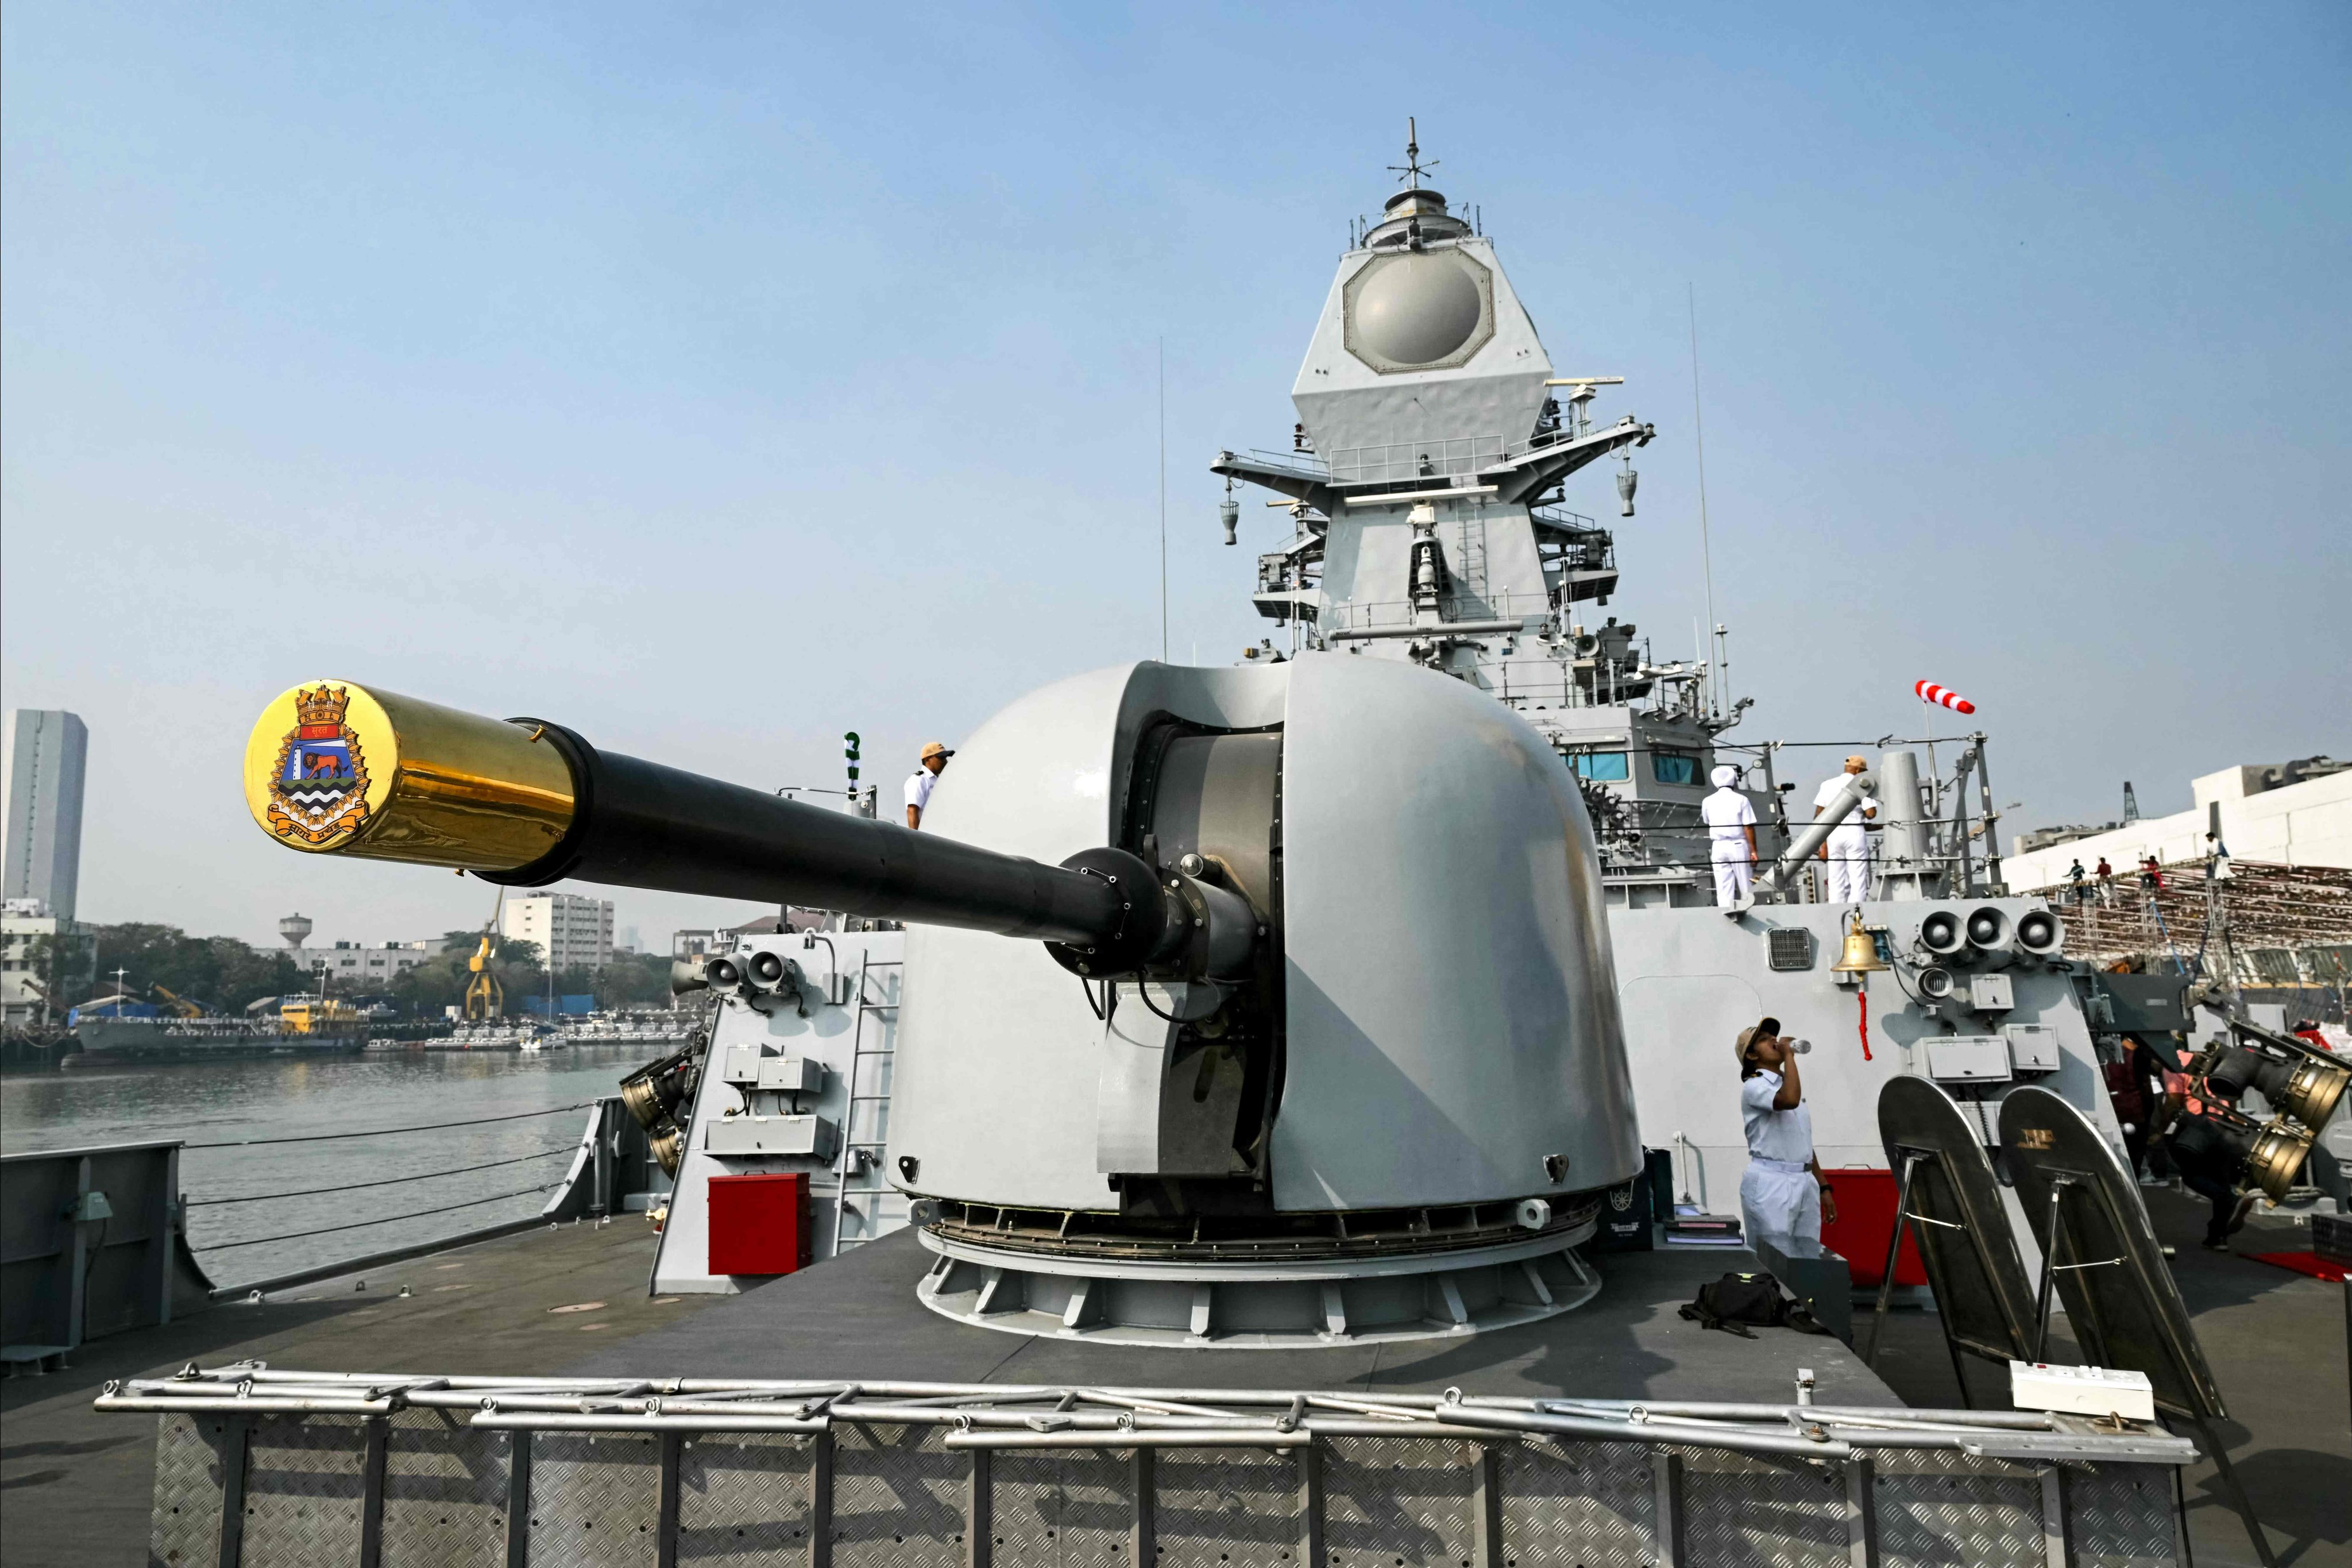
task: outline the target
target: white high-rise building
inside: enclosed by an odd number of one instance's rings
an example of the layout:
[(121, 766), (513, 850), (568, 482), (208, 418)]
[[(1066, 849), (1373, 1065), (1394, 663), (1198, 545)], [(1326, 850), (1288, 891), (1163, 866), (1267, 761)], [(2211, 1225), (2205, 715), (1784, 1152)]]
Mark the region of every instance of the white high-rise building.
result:
[(614, 903), (569, 893), (535, 893), (508, 900), (504, 906), (499, 930), (507, 939), (538, 942), (551, 967), (558, 972), (572, 968), (601, 969), (612, 961), (614, 931)]
[(88, 731), (79, 716), (63, 710), (16, 710), (11, 726), (5, 807), (5, 875), (0, 877), (0, 899), (37, 901), (47, 914), (70, 924), (76, 912)]

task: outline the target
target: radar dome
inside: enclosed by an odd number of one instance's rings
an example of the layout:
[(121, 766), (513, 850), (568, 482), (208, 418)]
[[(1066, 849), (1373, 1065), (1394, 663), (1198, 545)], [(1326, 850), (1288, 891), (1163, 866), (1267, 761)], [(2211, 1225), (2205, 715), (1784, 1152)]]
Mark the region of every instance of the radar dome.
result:
[(1379, 370), (1415, 369), (1460, 363), (1491, 336), (1490, 314), (1482, 268), (1455, 253), (1423, 251), (1381, 256), (1365, 268), (1350, 289), (1348, 314), (1348, 347)]

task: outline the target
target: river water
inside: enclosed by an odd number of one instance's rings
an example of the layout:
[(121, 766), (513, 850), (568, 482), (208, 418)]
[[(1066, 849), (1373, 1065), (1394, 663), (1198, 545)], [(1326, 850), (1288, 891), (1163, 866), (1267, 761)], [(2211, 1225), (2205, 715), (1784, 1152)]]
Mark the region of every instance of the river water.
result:
[[(0, 1077), (0, 1149), (11, 1153), (159, 1139), (184, 1139), (180, 1184), (189, 1202), (188, 1241), (215, 1286), (240, 1283), (531, 1215), (565, 1173), (590, 1114), (582, 1103), (616, 1092), (618, 1079), (664, 1049), (653, 1044), (562, 1047), (540, 1052), (376, 1050), (347, 1056), (79, 1069)], [(394, 1135), (212, 1148), (199, 1146), (413, 1127), (430, 1130)], [(307, 1196), (285, 1195), (410, 1176), (392, 1184)], [(446, 1123), (543, 1110), (547, 1114), (460, 1128)], [(332, 1233), (280, 1241), (268, 1238), (381, 1219)]]

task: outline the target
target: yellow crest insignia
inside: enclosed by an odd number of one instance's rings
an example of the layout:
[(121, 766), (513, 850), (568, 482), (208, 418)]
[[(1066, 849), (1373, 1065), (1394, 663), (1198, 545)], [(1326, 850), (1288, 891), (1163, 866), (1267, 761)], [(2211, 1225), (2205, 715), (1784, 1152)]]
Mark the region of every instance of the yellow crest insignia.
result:
[(278, 837), (310, 846), (321, 846), (356, 832), (369, 815), (369, 773), (359, 734), (346, 722), (349, 691), (323, 682), (315, 689), (298, 689), (294, 694), (296, 725), (285, 733), (270, 770), (264, 825)]

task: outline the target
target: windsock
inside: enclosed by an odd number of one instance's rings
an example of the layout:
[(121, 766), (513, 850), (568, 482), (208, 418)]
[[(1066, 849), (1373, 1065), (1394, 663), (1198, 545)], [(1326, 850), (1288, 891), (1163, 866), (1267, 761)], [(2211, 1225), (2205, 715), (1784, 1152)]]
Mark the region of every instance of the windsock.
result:
[(1922, 679), (1915, 684), (1915, 694), (1923, 701), (1937, 704), (1961, 714), (1973, 714), (1976, 710), (1975, 704), (1956, 692), (1932, 682)]

